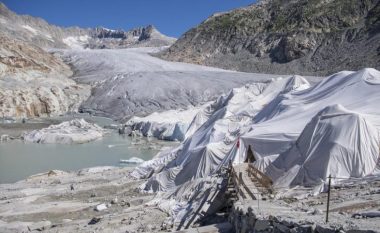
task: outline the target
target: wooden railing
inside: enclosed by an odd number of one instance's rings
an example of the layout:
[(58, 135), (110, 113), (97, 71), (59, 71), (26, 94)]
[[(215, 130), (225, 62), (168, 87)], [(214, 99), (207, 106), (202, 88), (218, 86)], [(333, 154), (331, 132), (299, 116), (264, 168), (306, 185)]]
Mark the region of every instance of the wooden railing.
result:
[(271, 179), (255, 167), (254, 166), (255, 165), (251, 164), (252, 163), (248, 164), (248, 175), (252, 177), (252, 176), (264, 187), (271, 193), (273, 192), (272, 187), (273, 183)]
[[(233, 184), (234, 182), (235, 189), (239, 196), (245, 199), (251, 198), (251, 199), (255, 200), (259, 197), (256, 195), (260, 195), (257, 193), (253, 193), (252, 191), (246, 184), (243, 180), (242, 175), (242, 171), (236, 172), (235, 168), (233, 166), (231, 169), (231, 175)], [(248, 195), (248, 196), (246, 195), (247, 193)], [(245, 193), (244, 191), (245, 189)]]

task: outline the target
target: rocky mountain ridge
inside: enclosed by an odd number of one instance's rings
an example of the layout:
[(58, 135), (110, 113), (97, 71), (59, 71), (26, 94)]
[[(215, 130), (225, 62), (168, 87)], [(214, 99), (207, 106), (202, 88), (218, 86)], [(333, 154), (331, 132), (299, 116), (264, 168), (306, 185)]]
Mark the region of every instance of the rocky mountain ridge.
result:
[(71, 27), (65, 28), (53, 25), (40, 18), (27, 15), (19, 15), (8, 9), (4, 4), (0, 2), (0, 31), (5, 35), (11, 38), (33, 43), (35, 45), (44, 48), (107, 48), (112, 49), (117, 48), (140, 47), (151, 47), (171, 45), (176, 39), (161, 34), (154, 26), (150, 25), (129, 30), (130, 31), (118, 30), (113, 30), (102, 27), (90, 28)]
[(380, 68), (380, 0), (373, 0), (265, 0), (253, 5), (223, 13), (215, 14), (196, 27), (188, 31), (167, 50), (157, 56), (173, 61), (181, 61), (249, 72), (280, 73), (295, 73), (307, 75), (325, 75), (342, 70), (356, 70), (366, 67)]

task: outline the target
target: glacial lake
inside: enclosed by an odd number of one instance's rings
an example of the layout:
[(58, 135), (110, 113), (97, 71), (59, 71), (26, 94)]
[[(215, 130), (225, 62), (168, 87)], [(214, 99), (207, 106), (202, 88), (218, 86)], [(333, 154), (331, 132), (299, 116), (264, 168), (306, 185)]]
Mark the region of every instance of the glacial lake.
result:
[[(121, 159), (125, 160), (133, 157), (137, 157), (144, 160), (148, 160), (158, 153), (161, 148), (176, 145), (172, 142), (165, 142), (157, 140), (148, 140), (145, 138), (134, 138), (124, 135), (119, 135), (116, 130), (110, 130), (109, 134), (99, 140), (83, 144), (73, 144), (69, 145), (59, 144), (48, 144), (26, 143), (18, 139), (0, 143), (0, 183), (12, 183), (26, 178), (31, 175), (55, 169), (67, 171), (74, 171), (79, 169), (97, 166), (137, 166), (134, 164), (124, 164), (120, 163)], [(105, 118), (97, 118), (91, 117), (91, 121), (103, 126), (112, 122), (112, 120)], [(72, 117), (67, 118), (53, 119), (58, 122), (71, 119)], [(8, 129), (12, 127), (12, 124), (7, 124)], [(0, 135), (2, 130), (6, 131), (0, 127)]]

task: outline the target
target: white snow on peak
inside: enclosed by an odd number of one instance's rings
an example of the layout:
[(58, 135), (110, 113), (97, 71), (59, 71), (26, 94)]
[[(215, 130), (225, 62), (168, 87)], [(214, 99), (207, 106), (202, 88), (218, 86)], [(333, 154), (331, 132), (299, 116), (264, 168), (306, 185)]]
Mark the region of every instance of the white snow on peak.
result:
[(71, 48), (74, 49), (83, 49), (83, 45), (87, 43), (89, 43), (88, 42), (90, 38), (88, 35), (84, 35), (86, 36), (70, 36), (62, 39), (63, 42)]
[(23, 25), (22, 27), (27, 30), (31, 32), (35, 35), (39, 34), (38, 33), (38, 30), (37, 30), (34, 28), (28, 25)]

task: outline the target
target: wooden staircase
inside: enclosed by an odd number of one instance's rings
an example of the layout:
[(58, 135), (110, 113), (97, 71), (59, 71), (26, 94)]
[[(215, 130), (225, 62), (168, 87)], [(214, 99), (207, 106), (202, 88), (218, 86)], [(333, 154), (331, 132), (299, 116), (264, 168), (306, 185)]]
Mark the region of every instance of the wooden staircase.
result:
[(269, 195), (273, 193), (272, 187), (272, 182), (269, 177), (268, 177), (249, 163), (245, 163), (232, 166), (230, 166), (228, 187), (227, 192), (228, 197), (229, 195), (229, 200), (234, 201), (238, 199), (242, 200), (247, 199), (256, 200), (265, 198), (263, 197), (269, 198)]

